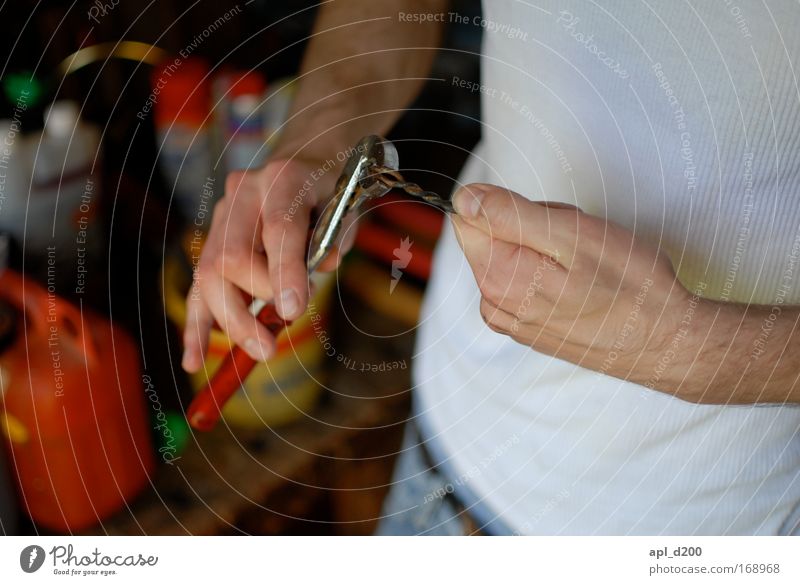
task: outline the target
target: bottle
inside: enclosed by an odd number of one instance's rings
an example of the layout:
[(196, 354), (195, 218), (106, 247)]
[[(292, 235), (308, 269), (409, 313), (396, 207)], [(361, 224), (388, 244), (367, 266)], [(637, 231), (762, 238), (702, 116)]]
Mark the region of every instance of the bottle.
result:
[(176, 64), (171, 61), (162, 67), (154, 70), (151, 81), (155, 103), (154, 107), (159, 166), (166, 180), (175, 212), (190, 224), (196, 220), (199, 214), (207, 214), (213, 203), (213, 194), (207, 185), (214, 182), (210, 120), (211, 93), (208, 66), (204, 60), (193, 57)]
[(80, 120), (78, 103), (64, 100), (55, 102), (45, 109), (43, 130), (26, 136), (18, 136), (14, 156), (19, 163), (21, 178), (15, 180), (20, 196), (14, 206), (17, 225), (8, 230), (19, 243), (32, 272), (46, 273), (45, 264), (61, 274), (74, 274), (79, 257), (82, 270), (93, 261), (101, 247), (99, 238), (103, 231), (97, 228), (95, 220), (99, 194), (100, 144), (100, 132), (98, 128)]
[(25, 231), (25, 218), (29, 187), (30, 169), (29, 160), (21, 144), (23, 138), (20, 132), (20, 120), (2, 119), (0, 123), (0, 232), (5, 233), (12, 237), (17, 243), (22, 244)]
[(259, 167), (264, 162), (266, 155), (264, 120), (261, 111), (266, 85), (264, 78), (257, 70), (231, 75), (232, 83), (228, 93), (228, 106), (225, 118), (226, 127), (224, 147), (226, 167), (228, 171)]
[[(79, 254), (84, 255), (88, 247), (93, 254), (100, 248), (99, 235), (101, 231), (94, 225), (99, 193), (99, 175), (101, 162), (100, 129), (81, 120), (79, 103), (60, 99), (45, 109), (43, 130), (28, 138), (27, 143), (32, 166), (26, 247), (35, 254), (43, 254), (48, 246), (55, 247), (59, 259), (71, 261)], [(94, 233), (88, 238), (90, 229)]]

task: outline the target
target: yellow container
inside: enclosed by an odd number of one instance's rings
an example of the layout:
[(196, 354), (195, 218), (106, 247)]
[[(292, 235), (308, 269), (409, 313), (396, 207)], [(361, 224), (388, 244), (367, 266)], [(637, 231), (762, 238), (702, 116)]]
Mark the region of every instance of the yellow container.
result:
[[(311, 300), (313, 311), (307, 312), (277, 337), (277, 352), (273, 359), (256, 365), (239, 390), (224, 407), (222, 413), (227, 422), (238, 427), (255, 429), (286, 424), (299, 418), (315, 406), (321, 393), (325, 353), (321, 338), (329, 337), (326, 331), (328, 320), (330, 298), (335, 280), (331, 273), (313, 275), (315, 292)], [(188, 283), (185, 272), (173, 256), (165, 259), (162, 289), (166, 312), (171, 321), (183, 332), (186, 321), (185, 299)], [(213, 329), (209, 341), (209, 347), (203, 369), (191, 376), (194, 391), (198, 392), (207, 382), (231, 348), (230, 339), (218, 329)]]

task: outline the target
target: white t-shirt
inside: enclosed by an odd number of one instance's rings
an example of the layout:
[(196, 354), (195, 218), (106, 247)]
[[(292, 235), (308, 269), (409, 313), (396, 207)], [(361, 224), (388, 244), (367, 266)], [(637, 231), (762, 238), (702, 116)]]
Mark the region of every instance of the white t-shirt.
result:
[[(642, 0), (522, 1), (484, 1), (482, 140), (462, 174), (461, 183), (480, 181), (505, 186), (530, 198), (568, 202), (615, 221), (664, 247), (688, 290), (702, 289), (703, 296), (737, 302), (800, 304), (800, 91), (793, 64), (800, 64), (800, 6), (790, 1), (647, 2)], [(800, 531), (800, 410), (795, 406), (698, 406), (538, 353), (486, 328), (479, 315), (476, 283), (448, 224), (436, 252), (434, 274), (426, 296), (415, 359), (416, 413), (425, 435), (459, 485), (480, 500), (480, 508), (519, 533), (724, 534), (784, 533)]]

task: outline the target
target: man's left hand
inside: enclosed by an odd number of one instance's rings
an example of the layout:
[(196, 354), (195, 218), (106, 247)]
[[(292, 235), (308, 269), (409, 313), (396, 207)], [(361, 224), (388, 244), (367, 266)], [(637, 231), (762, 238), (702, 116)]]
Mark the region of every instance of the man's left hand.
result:
[(471, 184), (455, 193), (454, 202), (459, 214), (453, 217), (457, 237), (475, 276), (481, 294), (480, 313), (490, 328), (538, 351), (620, 378), (628, 378), (633, 368), (653, 367), (652, 357), (660, 354), (677, 331), (691, 295), (678, 281), (669, 259), (655, 247), (636, 238), (632, 232), (611, 222), (587, 214), (570, 205), (532, 202), (513, 192), (492, 185)]

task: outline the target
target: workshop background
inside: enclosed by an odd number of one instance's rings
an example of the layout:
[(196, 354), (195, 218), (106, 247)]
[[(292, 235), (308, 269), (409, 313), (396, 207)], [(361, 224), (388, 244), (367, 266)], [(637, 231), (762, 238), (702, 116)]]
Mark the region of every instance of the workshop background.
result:
[[(189, 378), (180, 367), (184, 299), (215, 198), (221, 196), (226, 169), (240, 168), (267, 155), (271, 140), (285, 118), (299, 64), (316, 12), (315, 3), (299, 0), (235, 2), (224, 0), (133, 2), (126, 0), (2, 4), (3, 22), (0, 114), (0, 532), (7, 534), (371, 534), (378, 517), (409, 408), (410, 366), (415, 324), (443, 214), (395, 192), (364, 214), (355, 247), (337, 274), (316, 289), (313, 314), (295, 322), (277, 357), (255, 371), (224, 411), (224, 422), (209, 434), (191, 432), (184, 412), (204, 377)], [(388, 137), (396, 143), (405, 177), (445, 195), (480, 133), (478, 94), (452, 87), (453, 76), (477, 81), (481, 27), (451, 23), (427, 87)], [(218, 331), (212, 337), (209, 370), (229, 351), (226, 338)], [(400, 249), (413, 251), (401, 279), (392, 284), (391, 264)], [(451, 9), (471, 19), (480, 12), (479, 0), (455, 0)]]

